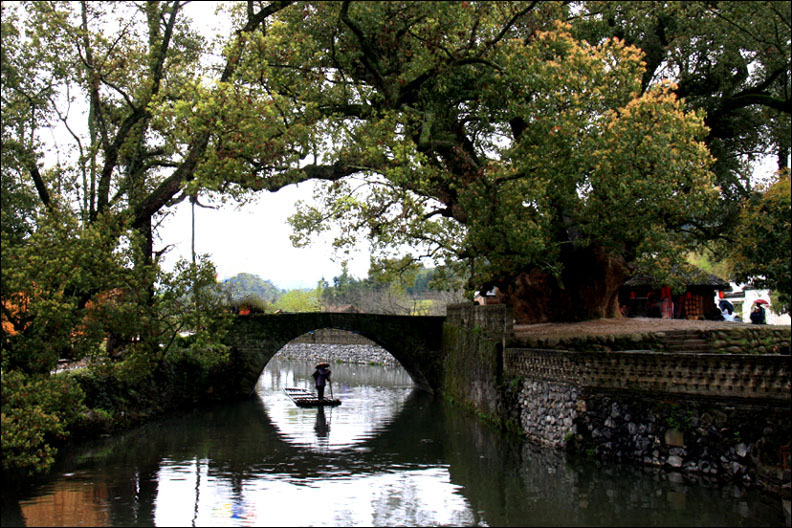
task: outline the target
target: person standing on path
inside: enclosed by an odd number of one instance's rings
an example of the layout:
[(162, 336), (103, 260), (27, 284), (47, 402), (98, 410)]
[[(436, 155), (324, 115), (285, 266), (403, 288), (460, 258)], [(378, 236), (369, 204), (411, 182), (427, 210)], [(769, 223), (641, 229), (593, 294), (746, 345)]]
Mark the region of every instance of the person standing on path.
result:
[(753, 305), (752, 310), (750, 314), (750, 319), (753, 324), (766, 324), (766, 314), (764, 309), (760, 303), (755, 302)]
[(324, 391), (326, 383), (330, 379), (331, 372), (329, 368), (329, 364), (325, 363), (321, 363), (315, 366), (315, 370), (316, 369), (312, 376), (314, 377), (318, 395), (318, 399), (320, 400), (324, 399)]

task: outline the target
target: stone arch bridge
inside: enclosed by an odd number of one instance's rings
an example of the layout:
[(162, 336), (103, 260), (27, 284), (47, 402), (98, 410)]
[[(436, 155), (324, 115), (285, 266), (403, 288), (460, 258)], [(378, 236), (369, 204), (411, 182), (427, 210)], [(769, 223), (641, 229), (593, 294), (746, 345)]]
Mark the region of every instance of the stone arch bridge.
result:
[(441, 351), (444, 316), (404, 316), (373, 314), (311, 312), (290, 314), (259, 314), (235, 317), (225, 343), (231, 346), (232, 368), (236, 379), (235, 384), (239, 394), (249, 395), (254, 390), (256, 382), (267, 363), (285, 345), (294, 339), (310, 331), (325, 328), (341, 329), (357, 333), (371, 340), (388, 351), (409, 374), (417, 386), (425, 390), (434, 391), (440, 386), (443, 365)]

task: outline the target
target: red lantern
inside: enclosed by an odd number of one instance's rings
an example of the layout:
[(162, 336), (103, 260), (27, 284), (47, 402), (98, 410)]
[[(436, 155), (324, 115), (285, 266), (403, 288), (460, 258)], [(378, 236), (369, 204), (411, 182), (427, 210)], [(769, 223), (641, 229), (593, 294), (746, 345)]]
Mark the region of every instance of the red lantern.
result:
[(718, 293), (718, 297), (721, 299), (725, 298), (724, 297), (724, 293), (723, 291), (719, 291)]

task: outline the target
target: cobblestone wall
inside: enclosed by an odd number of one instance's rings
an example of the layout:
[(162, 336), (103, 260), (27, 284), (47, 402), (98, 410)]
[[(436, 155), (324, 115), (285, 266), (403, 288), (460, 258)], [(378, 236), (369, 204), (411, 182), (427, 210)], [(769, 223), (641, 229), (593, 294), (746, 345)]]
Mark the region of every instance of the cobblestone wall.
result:
[(539, 350), (507, 349), (504, 354), (505, 376), (519, 380), (519, 391), (516, 398), (521, 432), (536, 443), (586, 452), (599, 458), (610, 458), (714, 478), (724, 478), (758, 484), (777, 493), (789, 495), (790, 384), (789, 357), (774, 356), (699, 354), (666, 354), (650, 352), (587, 353)]
[(689, 399), (654, 399), (625, 394), (587, 393), (577, 402), (574, 433), (570, 438), (571, 446), (583, 451), (590, 450), (599, 457), (633, 461), (647, 465), (685, 473), (758, 484), (773, 492), (788, 496), (790, 492), (789, 447), (790, 429), (788, 404), (779, 406), (744, 402)]
[(563, 447), (570, 438), (574, 430), (574, 421), (579, 417), (578, 406), (583, 400), (579, 400), (579, 393), (577, 388), (571, 384), (537, 380), (524, 380), (518, 398), (520, 410), (519, 416), (521, 429), (525, 436), (537, 443), (559, 447)]
[(280, 357), (313, 363), (323, 361), (330, 363), (378, 364), (388, 366), (399, 366), (398, 361), (386, 350), (376, 345), (336, 344), (325, 344), (297, 343), (293, 342), (284, 346), (278, 353), (277, 357)]

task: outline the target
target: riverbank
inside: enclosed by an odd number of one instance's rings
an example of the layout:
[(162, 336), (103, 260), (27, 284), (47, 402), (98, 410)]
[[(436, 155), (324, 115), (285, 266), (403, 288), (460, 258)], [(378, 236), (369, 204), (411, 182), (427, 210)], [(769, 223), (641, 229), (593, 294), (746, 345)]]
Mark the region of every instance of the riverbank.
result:
[(538, 444), (575, 451), (592, 458), (634, 463), (698, 478), (737, 482), (758, 487), (790, 500), (789, 444), (789, 357), (790, 327), (709, 321), (668, 320), (643, 318), (588, 321), (579, 323), (512, 326), (508, 312), (497, 305), (483, 306), (458, 305), (450, 308), (443, 338), (445, 365), (443, 392), (454, 401)]

